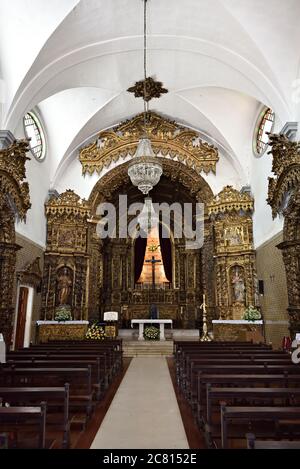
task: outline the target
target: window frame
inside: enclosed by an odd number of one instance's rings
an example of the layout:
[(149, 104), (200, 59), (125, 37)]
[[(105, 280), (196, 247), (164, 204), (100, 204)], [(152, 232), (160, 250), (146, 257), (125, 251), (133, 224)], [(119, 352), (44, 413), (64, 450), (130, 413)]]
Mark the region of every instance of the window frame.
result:
[[(27, 127), (28, 127), (34, 124), (35, 127), (34, 130), (36, 134), (36, 128), (39, 134), (40, 142), (40, 143), (32, 148), (31, 143), (29, 141), (29, 145), (31, 153), (34, 156), (35, 160), (41, 163), (45, 160), (46, 156), (46, 151), (47, 149), (45, 133), (41, 120), (38, 115), (34, 110), (31, 110), (26, 113), (23, 118), (23, 123), (24, 133), (26, 138), (30, 138), (30, 137), (27, 132)], [(33, 150), (40, 146), (41, 148), (41, 152), (40, 156), (37, 156), (37, 152)], [(33, 122), (33, 124), (26, 124), (27, 115), (28, 116), (29, 116)]]
[[(256, 122), (254, 134), (253, 139), (253, 151), (254, 155), (258, 158), (262, 157), (265, 154), (268, 147), (268, 143), (263, 142), (261, 138), (264, 133), (266, 122), (268, 121), (272, 123), (270, 131), (271, 132), (273, 131), (275, 123), (275, 118), (276, 116), (274, 111), (269, 107), (264, 107), (262, 111), (259, 114), (259, 116)], [(258, 149), (261, 148), (261, 151)]]

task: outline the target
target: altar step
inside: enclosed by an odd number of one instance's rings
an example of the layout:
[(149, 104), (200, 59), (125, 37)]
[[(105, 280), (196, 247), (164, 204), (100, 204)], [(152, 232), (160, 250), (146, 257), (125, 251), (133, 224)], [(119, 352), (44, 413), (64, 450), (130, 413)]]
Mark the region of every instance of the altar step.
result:
[(149, 356), (173, 356), (173, 340), (168, 340), (166, 341), (152, 341), (154, 342), (148, 341), (123, 341), (123, 356), (126, 357)]

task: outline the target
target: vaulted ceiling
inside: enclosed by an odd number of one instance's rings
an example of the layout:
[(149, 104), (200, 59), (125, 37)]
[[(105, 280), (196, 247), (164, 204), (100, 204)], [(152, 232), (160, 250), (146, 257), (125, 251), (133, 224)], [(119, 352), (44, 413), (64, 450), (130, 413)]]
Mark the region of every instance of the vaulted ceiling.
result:
[[(279, 130), (285, 122), (299, 120), (299, 106), (292, 97), (299, 77), (300, 41), (300, 4), (298, 0), (160, 0), (148, 0), (148, 74), (162, 81), (170, 92), (160, 99), (151, 101), (150, 108), (199, 131), (205, 139), (218, 145), (225, 163), (219, 162), (219, 177), (223, 170), (241, 186), (249, 181), (251, 171), (252, 137), (256, 120), (263, 105), (269, 106), (276, 112), (276, 125)], [(78, 164), (78, 149), (94, 137), (96, 133), (142, 111), (142, 103), (125, 90), (143, 77), (143, 0), (11, 0), (0, 0), (0, 128), (17, 133), (23, 115), (37, 105), (45, 126), (51, 159), (49, 167), (50, 186), (62, 188), (69, 183), (68, 177), (73, 166)], [(207, 177), (213, 188), (214, 182)]]

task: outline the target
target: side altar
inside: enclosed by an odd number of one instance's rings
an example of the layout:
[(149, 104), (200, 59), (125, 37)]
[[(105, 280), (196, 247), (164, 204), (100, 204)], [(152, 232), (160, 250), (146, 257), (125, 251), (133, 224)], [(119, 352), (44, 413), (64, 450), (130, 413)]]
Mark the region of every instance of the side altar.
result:
[(213, 331), (214, 341), (231, 341), (235, 342), (242, 341), (252, 341), (256, 343), (264, 342), (263, 329), (263, 321), (261, 320), (254, 321), (240, 320), (212, 320), (213, 327)]
[(132, 329), (135, 323), (139, 325), (139, 335), (138, 340), (145, 340), (144, 337), (144, 325), (147, 324), (159, 324), (160, 328), (160, 340), (163, 341), (167, 339), (165, 339), (164, 328), (165, 324), (170, 324), (172, 329), (173, 320), (169, 319), (132, 319), (131, 321), (131, 325)]
[(37, 321), (37, 341), (40, 343), (45, 343), (51, 340), (84, 340), (88, 327), (89, 322), (84, 320), (80, 321), (72, 320), (74, 321), (64, 321), (47, 320), (43, 321)]

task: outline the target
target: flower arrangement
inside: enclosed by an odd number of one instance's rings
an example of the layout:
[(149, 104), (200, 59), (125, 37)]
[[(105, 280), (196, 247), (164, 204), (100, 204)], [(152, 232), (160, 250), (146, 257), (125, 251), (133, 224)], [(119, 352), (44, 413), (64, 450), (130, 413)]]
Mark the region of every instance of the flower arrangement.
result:
[(160, 331), (157, 327), (153, 326), (149, 326), (144, 329), (144, 336), (145, 340), (159, 340), (160, 335)]
[(61, 306), (57, 308), (56, 307), (55, 316), (55, 320), (60, 322), (72, 320), (71, 310), (70, 307), (65, 306)]
[(253, 322), (261, 319), (261, 314), (256, 308), (251, 305), (249, 305), (246, 309), (244, 315), (243, 314), (243, 319), (248, 321)]
[(87, 331), (86, 336), (87, 339), (100, 340), (104, 340), (105, 338), (105, 331), (102, 326), (100, 326), (97, 322), (90, 325)]

